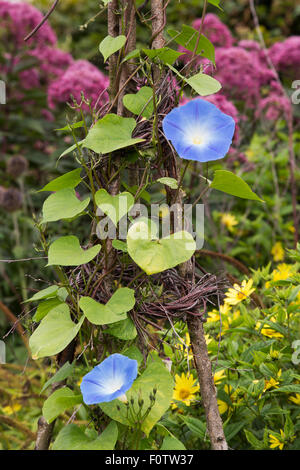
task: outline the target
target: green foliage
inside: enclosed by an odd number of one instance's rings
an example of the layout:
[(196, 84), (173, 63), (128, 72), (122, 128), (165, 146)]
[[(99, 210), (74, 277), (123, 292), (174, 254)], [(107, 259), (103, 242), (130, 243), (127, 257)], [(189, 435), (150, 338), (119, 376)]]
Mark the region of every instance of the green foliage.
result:
[(134, 204), (134, 198), (131, 194), (127, 192), (123, 192), (115, 196), (111, 196), (105, 189), (99, 189), (95, 194), (95, 201), (98, 207), (111, 219), (115, 226), (116, 226), (120, 219), (127, 214)]
[(69, 308), (67, 304), (60, 304), (48, 313), (46, 317), (43, 319), (38, 327), (31, 336), (29, 343), (33, 358), (37, 359), (41, 357), (50, 356), (57, 354), (63, 350), (77, 335), (83, 323), (85, 317), (83, 315), (77, 324), (76, 324), (71, 320)]
[(88, 430), (83, 430), (74, 424), (69, 424), (61, 430), (53, 445), (53, 450), (113, 450), (115, 446), (118, 435), (118, 429), (116, 423), (112, 421), (102, 433), (98, 437), (96, 433), (89, 433)]
[(74, 189), (62, 189), (49, 196), (44, 203), (43, 208), (43, 217), (42, 222), (44, 223), (57, 221), (63, 219), (70, 219), (82, 214), (89, 204), (90, 200), (89, 197), (82, 201), (79, 200), (75, 193)]
[[(115, 400), (108, 403), (102, 403), (100, 406), (105, 413), (113, 419), (123, 424), (133, 427), (137, 425), (139, 417), (147, 416), (142, 423), (141, 429), (148, 435), (153, 427), (169, 407), (172, 396), (172, 384), (170, 379), (170, 375), (163, 363), (159, 360), (150, 361), (143, 374), (134, 382), (132, 387), (127, 394), (128, 402), (132, 407), (132, 412), (128, 414), (128, 406)], [(150, 396), (156, 387), (155, 401), (151, 400)], [(142, 406), (138, 405), (143, 400)]]
[(231, 195), (245, 199), (255, 200), (263, 202), (251, 189), (242, 179), (233, 173), (225, 170), (216, 170), (213, 181), (209, 186), (213, 188)]
[(127, 288), (120, 288), (115, 292), (107, 303), (103, 305), (88, 297), (80, 297), (79, 306), (82, 310), (90, 322), (96, 325), (101, 325), (114, 323), (123, 320), (127, 319), (127, 312), (133, 308), (135, 303), (134, 294), (134, 290)]
[(105, 62), (111, 55), (118, 51), (125, 45), (126, 41), (126, 37), (122, 35), (116, 37), (112, 37), (108, 35), (102, 41), (99, 46), (100, 51), (103, 56)]
[(74, 236), (66, 236), (60, 238), (56, 240), (50, 245), (48, 255), (48, 266), (56, 265), (65, 266), (75, 266), (87, 263), (97, 256), (101, 248), (101, 245), (96, 245), (88, 249), (84, 250), (80, 247), (80, 244), (78, 238)]
[(90, 130), (86, 138), (81, 145), (97, 153), (106, 154), (125, 147), (131, 146), (143, 141), (143, 139), (135, 138), (131, 138), (133, 130), (136, 126), (136, 121), (132, 118), (126, 118), (112, 114), (108, 114), (98, 121)]
[(140, 89), (136, 94), (128, 94), (124, 95), (123, 100), (124, 106), (135, 115), (140, 115), (148, 119), (152, 116), (154, 107), (153, 104), (153, 92), (151, 88), (145, 86)]
[(190, 259), (196, 248), (196, 245), (193, 238), (189, 233), (184, 231), (178, 232), (165, 238), (159, 239), (156, 235), (156, 230), (151, 229), (144, 219), (132, 225), (128, 232), (127, 241), (128, 252), (132, 259), (148, 274), (155, 274), (171, 268)]

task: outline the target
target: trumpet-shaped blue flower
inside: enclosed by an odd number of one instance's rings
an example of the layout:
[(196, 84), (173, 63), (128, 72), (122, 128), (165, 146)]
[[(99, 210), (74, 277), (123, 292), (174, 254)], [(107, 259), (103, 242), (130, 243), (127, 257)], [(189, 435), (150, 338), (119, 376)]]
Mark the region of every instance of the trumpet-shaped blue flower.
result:
[(127, 401), (125, 392), (130, 389), (137, 376), (138, 366), (137, 361), (117, 353), (111, 355), (87, 374), (83, 378), (80, 386), (84, 403), (89, 405), (112, 401), (117, 398), (125, 402)]
[(228, 151), (232, 142), (235, 128), (235, 123), (232, 117), (223, 113), (213, 104), (207, 101), (200, 99), (195, 99), (182, 106), (173, 109), (163, 120), (163, 131), (168, 140), (170, 140), (178, 154), (182, 158), (202, 162), (206, 162), (220, 159), (224, 157)]

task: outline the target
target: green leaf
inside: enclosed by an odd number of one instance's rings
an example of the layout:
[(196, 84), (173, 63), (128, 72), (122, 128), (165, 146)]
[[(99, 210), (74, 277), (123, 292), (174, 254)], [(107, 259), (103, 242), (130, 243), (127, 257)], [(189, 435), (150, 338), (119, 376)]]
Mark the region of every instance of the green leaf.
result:
[(40, 393), (43, 393), (48, 387), (54, 383), (60, 382), (64, 380), (72, 374), (74, 370), (74, 363), (70, 364), (69, 362), (66, 362), (49, 380), (45, 383)]
[[(177, 43), (185, 47), (189, 51), (193, 52), (196, 46), (198, 38), (199, 32), (193, 28), (186, 25), (182, 25), (182, 31), (180, 32), (172, 29), (168, 29), (168, 33), (173, 39)], [(205, 57), (214, 63), (215, 63), (215, 50), (213, 44), (202, 34), (199, 41), (196, 52), (197, 55), (201, 55)]]
[(283, 393), (295, 393), (300, 394), (300, 384), (294, 384), (290, 385), (284, 385), (272, 390), (269, 390), (270, 393), (280, 392)]
[(222, 12), (223, 10), (220, 5), (220, 0), (208, 0), (208, 4), (209, 3), (215, 6), (221, 10)]
[(139, 366), (141, 364), (143, 360), (143, 356), (139, 349), (134, 345), (132, 345), (124, 351), (122, 351), (122, 354), (128, 357), (137, 361)]
[(84, 250), (80, 247), (79, 241), (77, 237), (73, 236), (60, 237), (60, 238), (56, 240), (50, 245), (48, 255), (48, 262), (47, 266), (57, 265), (64, 266), (76, 266), (88, 263), (97, 256), (101, 248), (100, 244), (94, 246), (88, 249)]
[(136, 121), (132, 118), (126, 118), (112, 114), (107, 114), (94, 125), (90, 130), (86, 138), (83, 142), (83, 146), (92, 150), (97, 153), (106, 154), (125, 147), (131, 146), (143, 141), (145, 139), (132, 138), (131, 135), (136, 126)]
[(186, 450), (185, 445), (184, 447), (183, 443), (173, 436), (166, 436), (164, 439), (161, 447), (160, 450)]
[(149, 275), (161, 272), (176, 266), (190, 259), (196, 248), (195, 242), (191, 234), (185, 231), (181, 231), (161, 239), (156, 238), (155, 233), (157, 228), (152, 225), (151, 229), (145, 220), (140, 220), (133, 224), (130, 228), (127, 235), (127, 241), (128, 253), (138, 266), (139, 266)]
[(140, 56), (140, 52), (139, 49), (136, 49), (132, 51), (127, 54), (122, 61), (122, 63), (123, 63), (131, 59), (136, 58)]
[[(148, 435), (153, 427), (167, 410), (172, 399), (173, 391), (173, 379), (162, 361), (158, 359), (150, 362), (146, 369), (138, 379), (133, 384), (130, 390), (125, 393), (129, 402), (133, 397), (135, 410), (138, 410), (138, 398), (144, 399), (144, 404), (141, 411), (141, 416), (145, 413), (150, 403), (149, 395), (153, 393), (153, 388), (157, 388), (156, 398), (155, 403), (150, 412), (142, 424), (142, 430)], [(102, 403), (99, 405), (103, 412), (113, 419), (123, 424), (133, 427), (137, 425), (128, 420), (127, 406), (117, 400), (107, 403)]]
[(45, 201), (43, 205), (43, 216), (42, 223), (58, 221), (64, 219), (70, 219), (75, 217), (80, 214), (85, 210), (91, 200), (88, 196), (84, 201), (80, 201), (77, 197), (74, 189), (66, 188), (68, 189), (63, 189), (50, 195)]
[(127, 248), (127, 244), (124, 242), (120, 240), (116, 240), (116, 239), (112, 241), (112, 245), (114, 249), (119, 250), (125, 253), (129, 252), (128, 251)]
[(95, 201), (98, 207), (111, 219), (115, 226), (116, 226), (120, 219), (127, 214), (129, 210), (133, 207), (134, 203), (134, 197), (128, 192), (124, 192), (119, 194), (115, 196), (111, 196), (105, 189), (101, 189), (96, 192), (95, 197)]
[(250, 443), (254, 449), (259, 450), (263, 450), (265, 446), (264, 447), (264, 443), (260, 440), (256, 438), (252, 432), (248, 430), (244, 430), (247, 440)]
[(94, 439), (85, 434), (84, 431), (74, 424), (70, 424), (62, 428), (57, 437), (53, 445), (53, 450), (113, 450), (115, 446), (118, 436), (118, 428), (116, 423), (112, 421), (101, 434), (101, 435)]
[(81, 121), (69, 124), (62, 128), (55, 129), (55, 131), (67, 131), (71, 132), (73, 128), (74, 129), (80, 128), (84, 127), (84, 122), (83, 120)]
[(143, 86), (137, 93), (133, 94), (128, 94), (124, 95), (123, 100), (124, 105), (128, 110), (137, 115), (141, 115), (149, 120), (153, 113), (154, 108), (153, 103), (153, 91), (151, 87)]
[(237, 176), (233, 173), (229, 171), (225, 170), (216, 170), (214, 174), (214, 178), (210, 186), (213, 188), (231, 195), (246, 199), (255, 200), (262, 202), (265, 202), (257, 196), (243, 179)]
[(57, 296), (57, 292), (59, 289), (60, 288), (56, 285), (52, 285), (38, 292), (32, 296), (32, 297), (25, 301), (23, 302), (25, 303), (42, 300), (48, 298), (52, 298)]
[(75, 395), (74, 392), (67, 387), (65, 387), (57, 390), (52, 393), (44, 403), (43, 408), (43, 415), (46, 420), (49, 424), (53, 421), (62, 413), (66, 410), (79, 404), (82, 403), (82, 395)]
[(39, 322), (40, 321), (53, 309), (64, 302), (60, 299), (57, 297), (50, 299), (44, 301), (39, 304), (35, 314), (33, 317), (33, 321), (35, 322)]
[(178, 52), (172, 49), (167, 47), (162, 47), (164, 48), (154, 49), (143, 49), (143, 51), (150, 59), (154, 59), (156, 58), (158, 59), (165, 64), (169, 64), (173, 65), (173, 64), (178, 58), (184, 54), (183, 52)]
[(172, 189), (177, 189), (178, 187), (178, 183), (176, 179), (174, 178), (166, 177), (162, 177), (155, 181), (170, 187)]
[(122, 35), (115, 37), (108, 35), (101, 42), (99, 46), (100, 53), (103, 55), (104, 61), (104, 62), (113, 54), (118, 51), (125, 45), (126, 41), (126, 36)]
[(85, 317), (83, 316), (76, 325), (71, 319), (68, 304), (62, 304), (54, 309), (43, 319), (38, 327), (31, 336), (29, 341), (29, 345), (31, 349), (33, 359), (49, 356), (54, 356), (63, 350), (76, 336), (80, 329)]
[(181, 416), (180, 418), (182, 419), (192, 433), (198, 437), (202, 440), (204, 440), (206, 433), (206, 424), (196, 418), (187, 416)]
[(121, 339), (127, 341), (132, 340), (137, 336), (137, 332), (133, 321), (129, 318), (126, 319), (115, 323), (103, 332), (108, 333), (113, 336), (119, 339)]
[(59, 160), (66, 155), (72, 152), (73, 151), (78, 150), (78, 147), (81, 147), (84, 141), (83, 139), (82, 141), (80, 141), (67, 148), (64, 152), (60, 155), (58, 160)]
[(222, 88), (221, 84), (217, 80), (210, 76), (206, 74), (203, 73), (199, 73), (185, 80), (199, 95), (204, 96), (210, 95), (216, 93)]
[(59, 191), (63, 189), (71, 188), (72, 189), (76, 187), (82, 180), (83, 179), (79, 176), (82, 170), (82, 168), (78, 168), (78, 169), (73, 170), (59, 177), (58, 177), (50, 182), (40, 190), (39, 191), (39, 192), (46, 191)]
[(134, 290), (125, 287), (117, 289), (108, 302), (104, 305), (89, 297), (80, 297), (79, 305), (84, 314), (90, 322), (96, 325), (103, 325), (118, 322), (127, 318), (127, 312), (133, 308), (135, 304)]

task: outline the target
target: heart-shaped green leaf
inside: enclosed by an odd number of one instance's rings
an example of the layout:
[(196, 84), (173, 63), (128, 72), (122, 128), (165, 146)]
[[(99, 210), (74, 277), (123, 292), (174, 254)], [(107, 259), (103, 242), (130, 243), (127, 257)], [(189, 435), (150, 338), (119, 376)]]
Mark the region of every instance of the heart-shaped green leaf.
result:
[(98, 207), (111, 219), (115, 226), (123, 216), (127, 214), (134, 204), (134, 198), (129, 192), (125, 192), (118, 194), (120, 195), (112, 196), (104, 189), (101, 189), (96, 192), (95, 197), (95, 201)]
[(210, 187), (226, 193), (231, 195), (246, 199), (252, 200), (256, 200), (261, 202), (265, 202), (257, 196), (251, 189), (247, 183), (241, 178), (229, 171), (225, 170), (216, 170), (214, 174), (214, 178), (210, 186)]
[(145, 220), (139, 220), (130, 227), (127, 237), (127, 242), (128, 252), (132, 259), (148, 274), (158, 273), (176, 266), (190, 259), (196, 248), (196, 244), (191, 234), (185, 231), (178, 232), (162, 239), (157, 239), (153, 240), (154, 236), (153, 229)]
[(82, 170), (82, 168), (78, 168), (78, 169), (73, 170), (53, 180), (41, 189), (39, 192), (46, 191), (59, 191), (63, 189), (71, 188), (72, 189), (76, 187), (82, 180), (83, 179), (79, 176)]
[(148, 119), (152, 116), (154, 107), (153, 106), (153, 91), (151, 87), (144, 86), (135, 94), (128, 94), (124, 95), (123, 100), (124, 105), (128, 110), (137, 115), (141, 115), (147, 119)]
[(101, 248), (100, 244), (94, 246), (84, 251), (80, 246), (78, 238), (74, 236), (66, 236), (60, 238), (56, 240), (50, 245), (48, 255), (48, 262), (47, 266), (55, 265), (66, 266), (76, 266), (88, 263), (97, 256)]
[(179, 52), (169, 48), (167, 47), (163, 47), (165, 48), (155, 49), (143, 49), (143, 51), (150, 59), (154, 59), (156, 58), (158, 59), (165, 64), (170, 64), (172, 65), (178, 58), (184, 54), (183, 52)]
[(80, 329), (85, 317), (83, 316), (76, 325), (71, 319), (68, 304), (63, 304), (58, 306), (54, 309), (43, 319), (38, 327), (31, 336), (29, 342), (32, 354), (32, 358), (35, 359), (48, 356), (54, 356), (63, 350), (76, 336)]
[(133, 322), (131, 318), (127, 318), (124, 320), (120, 321), (113, 324), (105, 330), (105, 333), (108, 333), (113, 336), (119, 339), (125, 340), (126, 341), (133, 340), (137, 335), (137, 331)]
[(45, 201), (43, 205), (43, 216), (42, 223), (57, 221), (63, 219), (70, 219), (80, 214), (85, 210), (91, 200), (88, 196), (84, 201), (80, 201), (77, 197), (74, 189), (68, 188), (67, 189), (63, 189), (50, 195)]
[(53, 392), (44, 403), (43, 408), (43, 415), (46, 420), (49, 424), (55, 420), (58, 416), (66, 410), (78, 404), (82, 403), (82, 395), (75, 395), (73, 391), (67, 387), (63, 387)]
[(183, 46), (188, 50), (192, 52), (194, 51), (197, 43), (197, 48), (196, 53), (205, 57), (215, 63), (215, 50), (213, 44), (202, 34), (198, 42), (199, 31), (195, 30), (192, 26), (182, 25), (182, 31), (180, 32), (172, 29), (168, 29), (168, 34), (173, 38), (175, 42)]
[[(155, 403), (147, 417), (143, 422), (142, 429), (148, 436), (153, 427), (165, 412), (168, 408), (172, 399), (173, 391), (173, 382), (170, 374), (161, 360), (155, 360), (148, 365), (146, 369), (138, 379), (133, 384), (131, 388), (126, 394), (128, 401), (134, 398), (135, 407), (137, 407), (138, 398), (144, 401), (141, 412), (141, 416), (145, 413), (150, 403), (149, 395), (153, 393), (153, 388), (157, 388), (156, 398)], [(134, 425), (128, 418), (128, 411), (126, 405), (117, 400), (107, 403), (102, 403), (99, 405), (103, 412), (113, 419), (126, 425)]]
[(133, 131), (136, 126), (136, 121), (132, 118), (126, 118), (113, 114), (107, 114), (94, 125), (90, 130), (86, 138), (83, 142), (83, 146), (92, 150), (97, 153), (106, 154), (125, 147), (131, 146), (143, 141), (145, 139), (133, 138), (131, 137)]
[(118, 428), (116, 423), (113, 420), (100, 435), (99, 437), (95, 431), (95, 436), (88, 436), (88, 430), (83, 430), (74, 424), (70, 424), (62, 428), (57, 437), (53, 445), (53, 450), (101, 450), (106, 451), (114, 449), (118, 436)]
[(156, 181), (167, 186), (171, 188), (172, 189), (177, 189), (178, 187), (178, 183), (176, 179), (175, 178), (165, 177), (161, 177)]
[(127, 318), (127, 312), (131, 310), (135, 305), (134, 290), (127, 288), (121, 288), (116, 291), (105, 305), (101, 304), (90, 297), (81, 297), (79, 304), (80, 307), (89, 321), (94, 324), (99, 325), (109, 324), (124, 320)]
[(49, 312), (59, 305), (63, 304), (64, 303), (60, 298), (56, 297), (44, 301), (39, 304), (35, 314), (33, 317), (33, 322), (38, 322), (42, 320)]
[(60, 382), (64, 380), (72, 374), (73, 374), (74, 370), (75, 363), (70, 364), (69, 362), (66, 362), (63, 366), (59, 368), (57, 372), (45, 383), (40, 393), (42, 393), (51, 385), (56, 382)]
[(210, 95), (218, 92), (222, 87), (220, 83), (214, 78), (206, 74), (203, 73), (199, 73), (185, 80), (199, 95), (204, 96)]
[(24, 301), (24, 303), (29, 302), (37, 301), (49, 298), (52, 298), (57, 296), (57, 292), (59, 288), (60, 287), (56, 285), (52, 285), (36, 293), (30, 298), (28, 300)]
[(122, 35), (115, 37), (108, 35), (101, 42), (99, 46), (100, 53), (102, 54), (104, 58), (104, 62), (113, 54), (122, 48), (126, 42), (126, 36)]

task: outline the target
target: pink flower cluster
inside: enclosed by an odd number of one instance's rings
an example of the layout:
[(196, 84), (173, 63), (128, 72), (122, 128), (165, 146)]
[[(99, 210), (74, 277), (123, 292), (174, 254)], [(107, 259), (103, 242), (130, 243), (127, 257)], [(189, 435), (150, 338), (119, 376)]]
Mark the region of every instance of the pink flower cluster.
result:
[(77, 103), (81, 103), (81, 93), (84, 94), (85, 99), (91, 100), (91, 105), (93, 106), (104, 103), (108, 100), (108, 96), (106, 90), (109, 84), (108, 78), (92, 64), (85, 60), (78, 60), (68, 67), (64, 74), (50, 84), (48, 91), (48, 104), (51, 109), (55, 108), (58, 103), (65, 103), (71, 101), (71, 95), (74, 97)]
[[(284, 93), (282, 88), (278, 83), (276, 73), (269, 66), (266, 54), (268, 54), (278, 72), (295, 79), (300, 78), (300, 36), (293, 36), (282, 42), (274, 44), (268, 51), (263, 50), (259, 43), (253, 40), (243, 40), (234, 46), (235, 41), (226, 25), (222, 23), (216, 15), (210, 13), (205, 17), (203, 32), (215, 46), (216, 68), (206, 59), (199, 56), (195, 62), (196, 67), (202, 66), (203, 72), (214, 76), (222, 85), (222, 91), (216, 96), (224, 96), (228, 100), (238, 101), (245, 111), (249, 109), (255, 110), (255, 117), (263, 116), (270, 120), (274, 121), (281, 117), (291, 116), (291, 103)], [(191, 53), (179, 45), (179, 50), (187, 53), (180, 58), (186, 63), (191, 59)], [(201, 25), (201, 19), (197, 19), (192, 24), (194, 28), (199, 30)]]
[[(22, 46), (24, 47), (24, 37), (28, 34), (39, 24), (43, 17), (40, 11), (34, 7), (26, 3), (20, 2), (16, 2), (12, 3), (4, 0), (0, 2), (1, 31), (4, 31), (8, 33), (8, 40), (13, 37), (13, 43), (14, 47), (18, 48)], [(55, 44), (57, 41), (56, 35), (50, 26), (46, 22), (33, 38), (28, 41), (28, 45), (32, 45), (35, 41), (41, 46)]]
[(277, 70), (283, 74), (287, 75), (294, 79), (299, 79), (300, 75), (300, 36), (291, 36), (284, 41), (275, 43), (269, 50), (270, 57)]
[[(205, 17), (203, 25), (203, 34), (213, 43), (215, 47), (230, 47), (234, 44), (234, 39), (228, 27), (214, 14), (208, 13)], [(195, 20), (192, 24), (193, 28), (197, 30), (200, 30), (202, 20), (200, 18)]]
[[(13, 90), (15, 99), (21, 100), (25, 95), (22, 91), (37, 88), (41, 89), (46, 88), (48, 92), (48, 104), (51, 109), (55, 108), (58, 103), (70, 102), (71, 94), (79, 103), (81, 99), (81, 93), (95, 105), (97, 103), (102, 104), (107, 101), (108, 96), (105, 90), (108, 86), (108, 78), (89, 62), (84, 60), (74, 61), (71, 55), (57, 48), (57, 38), (50, 25), (46, 22), (26, 45), (23, 38), (39, 24), (43, 17), (37, 9), (27, 3), (16, 2), (12, 3), (5, 0), (0, 0), (0, 11), (1, 25), (0, 34), (1, 40), (9, 45), (9, 52), (3, 53), (4, 63), (0, 68), (0, 72), (5, 75), (13, 73), (16, 67), (25, 58), (31, 57), (37, 61), (31, 67), (19, 72), (20, 87)], [(53, 119), (52, 113), (43, 109), (43, 114), (46, 119)]]

